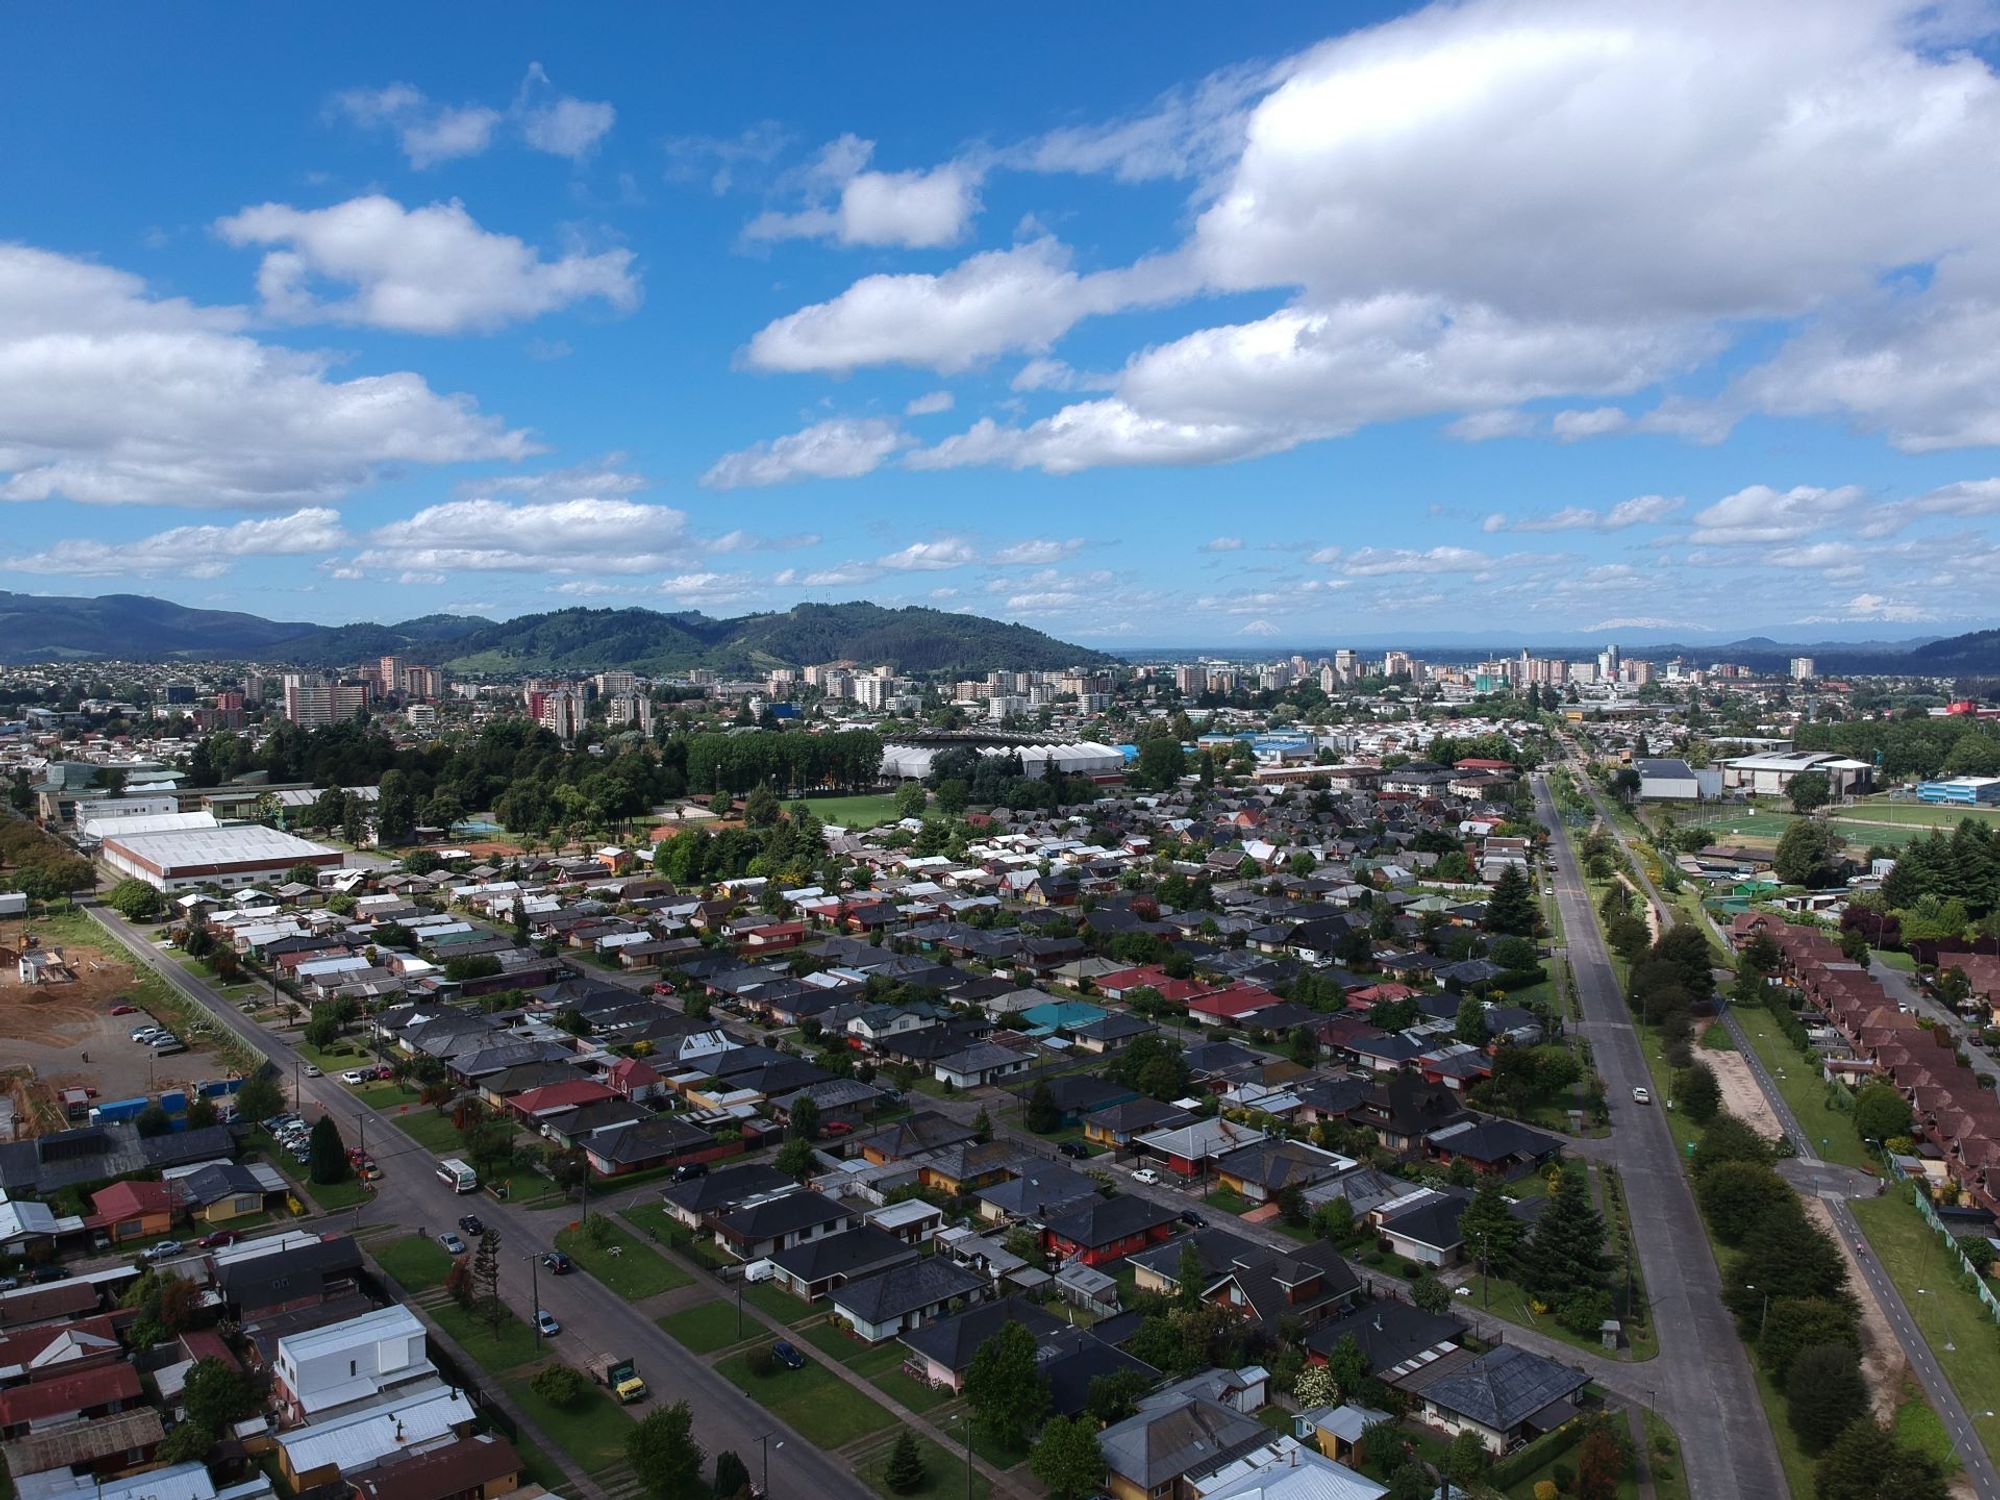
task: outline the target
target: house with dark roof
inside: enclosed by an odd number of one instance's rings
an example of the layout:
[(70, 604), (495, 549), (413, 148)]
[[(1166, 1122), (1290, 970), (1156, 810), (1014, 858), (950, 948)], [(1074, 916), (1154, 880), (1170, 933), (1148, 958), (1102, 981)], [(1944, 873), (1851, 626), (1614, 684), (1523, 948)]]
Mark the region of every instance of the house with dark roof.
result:
[(362, 1260), (354, 1240), (344, 1235), (288, 1247), (283, 1252), (218, 1259), (214, 1280), (228, 1316), (240, 1324), (315, 1305), (358, 1289)]
[(1383, 1298), (1357, 1306), (1310, 1329), (1303, 1340), (1310, 1362), (1325, 1363), (1344, 1340), (1352, 1338), (1365, 1359), (1367, 1372), (1391, 1386), (1421, 1374), (1461, 1349), (1467, 1325), (1449, 1314), (1433, 1314), (1395, 1298)]
[(1142, 1496), (1181, 1500), (1190, 1493), (1185, 1482), (1189, 1475), (1209, 1471), (1236, 1455), (1262, 1446), (1271, 1436), (1270, 1430), (1254, 1417), (1192, 1394), (1143, 1408), (1131, 1417), (1105, 1428), (1098, 1436), (1110, 1492), (1120, 1500), (1142, 1500)]
[(1130, 1147), (1135, 1138), (1143, 1134), (1183, 1124), (1194, 1118), (1187, 1109), (1148, 1098), (1138, 1098), (1126, 1103), (1113, 1105), (1086, 1116), (1083, 1121), (1085, 1140), (1117, 1150)]
[(1020, 1220), (1038, 1224), (1070, 1210), (1099, 1195), (1096, 1181), (1057, 1163), (1023, 1164), (1021, 1175), (976, 1189), (980, 1217), (990, 1223), (1005, 1223)]
[(977, 1133), (971, 1126), (932, 1110), (923, 1110), (850, 1140), (851, 1148), (868, 1161), (878, 1164), (907, 1159), (933, 1149), (977, 1140)]
[(933, 1256), (903, 1262), (862, 1280), (851, 1280), (828, 1297), (837, 1318), (859, 1339), (872, 1345), (893, 1338), (929, 1322), (963, 1310), (968, 1303), (984, 1295), (988, 1284), (985, 1277), (946, 1258)]
[(919, 1168), (919, 1181), (923, 1186), (956, 1195), (973, 1192), (1013, 1174), (1024, 1166), (1026, 1159), (1020, 1147), (1007, 1140), (979, 1141), (975, 1139), (922, 1152), (910, 1159)]
[(1048, 1080), (1048, 1089), (1063, 1126), (1073, 1125), (1104, 1109), (1138, 1100), (1138, 1090), (1087, 1073), (1064, 1075)]
[(1042, 1228), (1044, 1250), (1055, 1258), (1076, 1258), (1091, 1266), (1100, 1266), (1169, 1239), (1178, 1216), (1175, 1209), (1136, 1196), (1120, 1195), (1107, 1199), (1099, 1198), (1047, 1219)]
[(1510, 1177), (1557, 1159), (1565, 1144), (1561, 1138), (1508, 1119), (1479, 1117), (1460, 1121), (1429, 1133), (1424, 1138), (1425, 1152), (1431, 1159), (1447, 1166), (1463, 1160), (1482, 1173)]
[(1182, 1259), (1190, 1246), (1197, 1254), (1203, 1286), (1210, 1285), (1228, 1269), (1239, 1263), (1248, 1263), (1269, 1252), (1255, 1242), (1220, 1228), (1204, 1228), (1129, 1256), (1126, 1263), (1134, 1272), (1138, 1290), (1172, 1296), (1178, 1291)]
[(495, 1500), (520, 1488), (522, 1464), (518, 1451), (506, 1438), (494, 1433), (478, 1433), (419, 1451), (399, 1453), (350, 1479), (358, 1500)]
[(798, 1244), (844, 1232), (859, 1224), (859, 1215), (845, 1205), (812, 1191), (801, 1191), (749, 1204), (714, 1219), (714, 1237), (718, 1245), (742, 1261), (767, 1257)]
[(1423, 1265), (1440, 1268), (1457, 1264), (1463, 1251), (1458, 1222), (1472, 1195), (1459, 1189), (1423, 1189), (1383, 1205), (1369, 1216), (1377, 1231), (1382, 1249)]
[[(594, 1130), (576, 1140), (594, 1173), (601, 1177), (614, 1177), (687, 1162), (706, 1161), (742, 1151), (742, 1140), (721, 1143), (707, 1130), (672, 1115), (651, 1115), (643, 1119)], [(611, 1100), (594, 1107), (636, 1109), (622, 1100)]]
[(774, 1268), (774, 1281), (807, 1302), (815, 1301), (854, 1281), (870, 1278), (892, 1267), (916, 1261), (920, 1248), (906, 1239), (874, 1225), (863, 1224), (858, 1227), (802, 1241), (768, 1256)]
[(1289, 1253), (1262, 1253), (1250, 1261), (1233, 1263), (1202, 1291), (1202, 1301), (1229, 1308), (1261, 1323), (1273, 1333), (1288, 1319), (1309, 1328), (1350, 1307), (1362, 1295), (1362, 1282), (1331, 1242), (1320, 1241)]
[(1475, 1432), (1488, 1451), (1497, 1455), (1567, 1423), (1578, 1415), (1577, 1395), (1588, 1383), (1587, 1373), (1512, 1344), (1503, 1344), (1427, 1384), (1422, 1394), (1424, 1420), (1450, 1433)]
[(687, 1181), (668, 1184), (661, 1192), (668, 1215), (689, 1228), (699, 1230), (710, 1228), (712, 1219), (752, 1201), (779, 1196), (800, 1190), (798, 1182), (767, 1163), (746, 1163), (712, 1171)]
[(1220, 1185), (1255, 1203), (1270, 1202), (1290, 1189), (1304, 1190), (1355, 1167), (1353, 1159), (1300, 1142), (1269, 1139), (1248, 1144), (1217, 1159), (1213, 1164)]
[(1069, 1325), (1025, 1298), (1017, 1296), (975, 1305), (952, 1316), (937, 1319), (904, 1333), (900, 1339), (911, 1355), (905, 1366), (915, 1377), (933, 1386), (959, 1391), (978, 1349), (1010, 1322), (1020, 1322), (1040, 1342)]

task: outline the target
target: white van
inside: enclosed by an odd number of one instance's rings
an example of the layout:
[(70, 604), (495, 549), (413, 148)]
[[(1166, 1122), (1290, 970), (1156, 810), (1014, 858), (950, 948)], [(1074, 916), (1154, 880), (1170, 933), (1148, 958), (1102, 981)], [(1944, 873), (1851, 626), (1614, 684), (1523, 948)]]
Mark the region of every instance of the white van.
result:
[(474, 1170), (464, 1161), (455, 1158), (442, 1160), (436, 1170), (436, 1176), (456, 1193), (463, 1194), (474, 1192), (478, 1187), (478, 1179)]

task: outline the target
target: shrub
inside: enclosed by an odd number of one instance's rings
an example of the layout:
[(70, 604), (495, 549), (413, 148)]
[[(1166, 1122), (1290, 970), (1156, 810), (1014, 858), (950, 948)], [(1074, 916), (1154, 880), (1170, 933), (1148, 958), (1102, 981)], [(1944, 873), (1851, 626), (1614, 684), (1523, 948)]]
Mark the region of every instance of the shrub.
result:
[(746, 1353), (746, 1364), (751, 1374), (761, 1379), (770, 1377), (778, 1366), (770, 1344), (759, 1344)]
[(544, 1368), (532, 1378), (531, 1387), (535, 1394), (559, 1409), (571, 1409), (582, 1402), (589, 1389), (588, 1383), (581, 1373), (568, 1365), (557, 1363)]

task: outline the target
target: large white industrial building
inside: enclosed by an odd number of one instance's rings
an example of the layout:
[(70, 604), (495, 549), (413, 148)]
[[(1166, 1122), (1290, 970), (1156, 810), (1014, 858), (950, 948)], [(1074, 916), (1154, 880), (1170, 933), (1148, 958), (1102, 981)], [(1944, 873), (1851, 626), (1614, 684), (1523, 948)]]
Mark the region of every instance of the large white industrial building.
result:
[(258, 824), (229, 824), (217, 826), (142, 833), (107, 832), (99, 855), (112, 870), (144, 881), (165, 892), (179, 892), (211, 884), (225, 890), (279, 881), (299, 863), (338, 869), (344, 856), (337, 850)]
[(882, 774), (885, 779), (928, 779), (936, 756), (956, 748), (972, 748), (984, 756), (1019, 755), (1025, 776), (1044, 777), (1051, 759), (1057, 764), (1059, 774), (1106, 778), (1122, 774), (1125, 766), (1124, 755), (1115, 747), (1093, 742), (1013, 744), (968, 741), (963, 744), (927, 744), (889, 743), (884, 746)]

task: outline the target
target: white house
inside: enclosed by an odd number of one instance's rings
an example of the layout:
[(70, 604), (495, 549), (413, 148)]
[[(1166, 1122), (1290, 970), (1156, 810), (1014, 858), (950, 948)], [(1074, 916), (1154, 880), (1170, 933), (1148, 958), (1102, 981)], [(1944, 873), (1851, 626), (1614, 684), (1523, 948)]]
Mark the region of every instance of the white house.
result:
[(365, 1401), (373, 1401), (397, 1386), (416, 1380), (435, 1377), (437, 1372), (428, 1358), (424, 1325), (402, 1305), (392, 1305), (349, 1320), (279, 1339), (273, 1388), (290, 1421), (308, 1420)]

